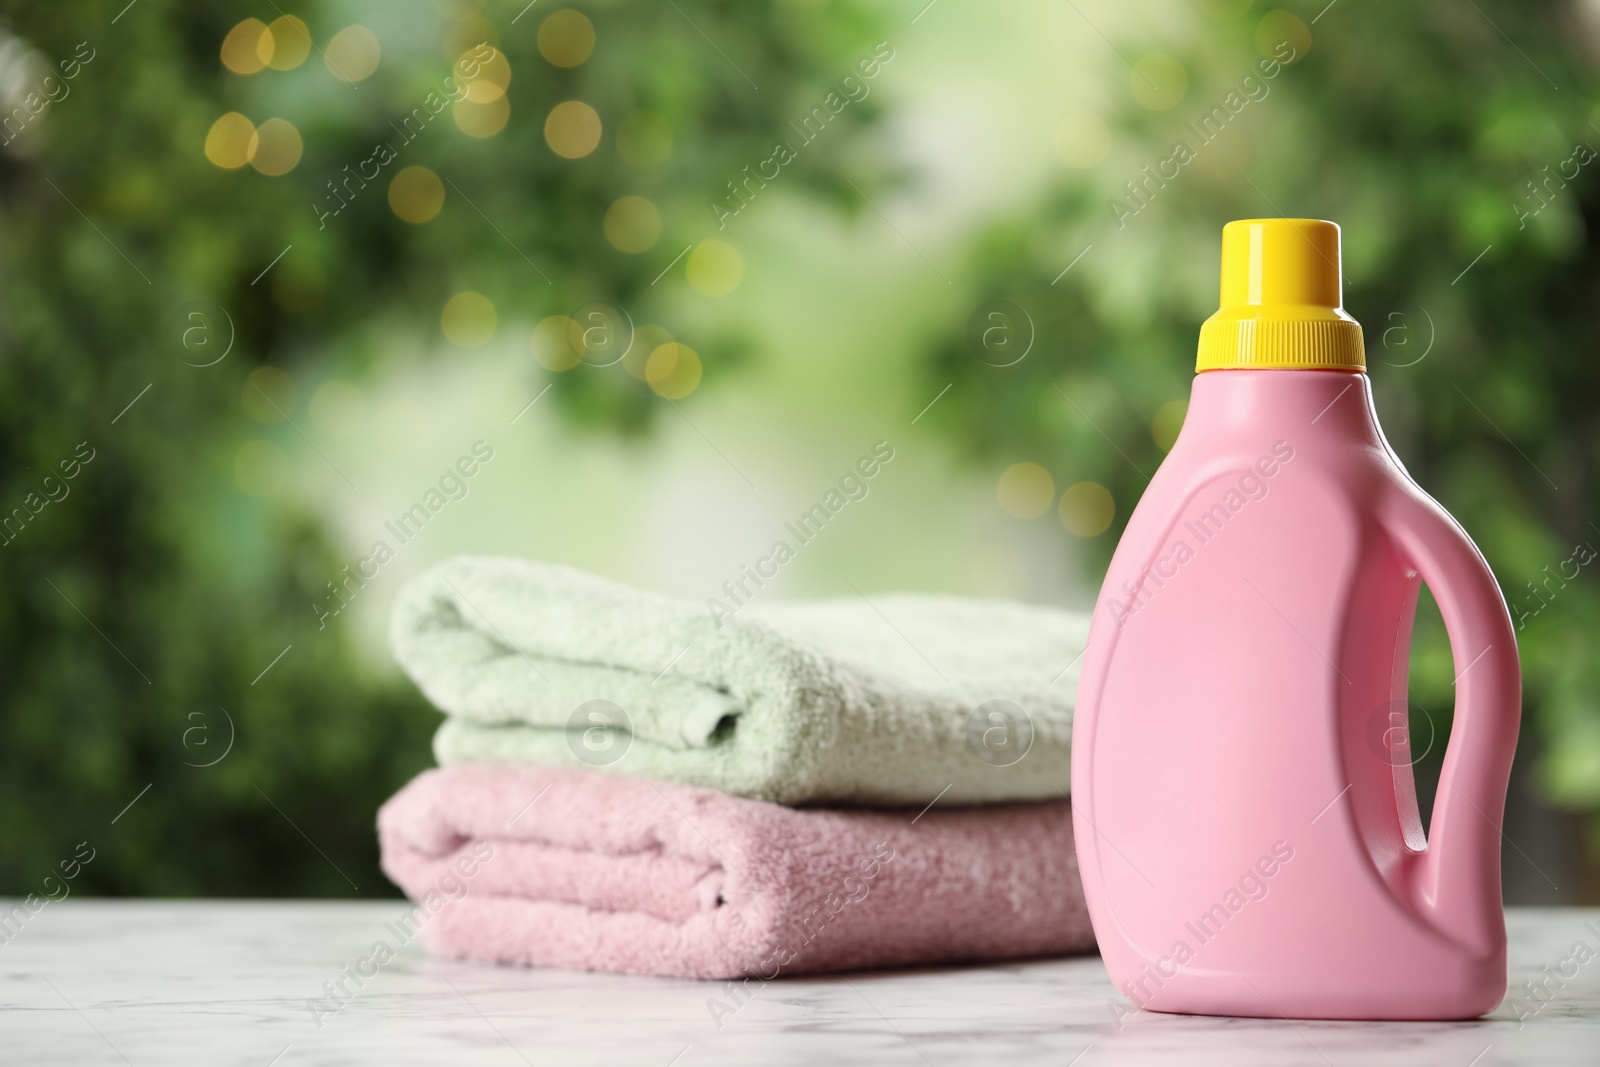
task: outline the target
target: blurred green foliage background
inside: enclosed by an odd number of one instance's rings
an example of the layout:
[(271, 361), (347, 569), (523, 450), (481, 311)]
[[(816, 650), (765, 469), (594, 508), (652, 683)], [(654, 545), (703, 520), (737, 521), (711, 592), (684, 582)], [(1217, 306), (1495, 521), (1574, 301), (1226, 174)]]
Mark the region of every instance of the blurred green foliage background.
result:
[[(1593, 573), (1596, 426), (1595, 61), (1600, 19), (1588, 4), (1322, 2), (1278, 8), (1237, 0), (1111, 5), (603, 0), (565, 7), (484, 0), (178, 4), (79, 1), (54, 5), (0, 3), (0, 384), (1, 587), (0, 893), (26, 893), (83, 839), (98, 849), (79, 891), (135, 894), (368, 895), (392, 892), (375, 867), (374, 808), (424, 765), (436, 717), (385, 660), (382, 613), (404, 575), (458, 550), (552, 558), (693, 598), (705, 598), (868, 443), (887, 436), (905, 455), (860, 520), (785, 572), (783, 596), (907, 586), (1089, 605), (1122, 525), (1181, 424), (1198, 324), (1214, 308), (1219, 230), (1229, 219), (1282, 214), (1331, 218), (1345, 227), (1346, 305), (1363, 324), (1384, 429), (1412, 472), (1478, 539), (1513, 607), (1525, 666), (1526, 717), (1507, 834), (1510, 900), (1600, 900), (1600, 663)], [(353, 597), (344, 581), (378, 533), (479, 438), (497, 450), (477, 485)], [(1455, 675), (1436, 615), (1424, 608), (1413, 669), (1413, 728), (1443, 737)], [(1436, 777), (1442, 741), (1418, 769)]]

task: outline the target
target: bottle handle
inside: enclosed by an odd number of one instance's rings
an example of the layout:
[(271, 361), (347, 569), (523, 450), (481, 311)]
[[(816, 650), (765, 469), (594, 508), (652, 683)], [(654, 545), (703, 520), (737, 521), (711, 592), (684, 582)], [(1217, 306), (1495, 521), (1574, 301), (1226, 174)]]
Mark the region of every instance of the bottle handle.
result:
[(1437, 789), (1426, 849), (1420, 857), (1414, 886), (1417, 898), (1437, 928), (1467, 947), (1489, 953), (1504, 939), (1500, 862), (1503, 811), (1520, 720), (1521, 682), (1516, 640), (1504, 598), (1484, 557), (1456, 521), (1421, 490), (1408, 482), (1388, 494), (1380, 518), (1404, 561), (1420, 575), (1436, 599), (1448, 633), (1456, 677), (1454, 720)]

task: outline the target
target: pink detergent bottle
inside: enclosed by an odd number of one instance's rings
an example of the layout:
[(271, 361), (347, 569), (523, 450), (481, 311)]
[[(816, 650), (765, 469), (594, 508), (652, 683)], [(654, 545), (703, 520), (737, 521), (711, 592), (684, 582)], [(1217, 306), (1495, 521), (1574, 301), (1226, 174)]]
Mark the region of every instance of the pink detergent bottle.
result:
[[(1500, 887), (1500, 826), (1520, 715), (1520, 672), (1511, 620), (1490, 568), (1460, 526), (1412, 481), (1379, 430), (1358, 325), (1342, 308), (1339, 227), (1321, 220), (1268, 219), (1230, 222), (1223, 231), (1221, 309), (1203, 325), (1190, 407), (1179, 438), (1129, 519), (1096, 606), (1078, 697), (1072, 749), (1072, 794), (1078, 855), (1093, 925), (1111, 978), (1133, 1007), (1113, 1001), (1113, 1014), (1154, 1011), (1269, 1017), (1349, 1019), (1467, 1019), (1493, 1010), (1507, 989), (1506, 941)], [(1407, 674), (1413, 612), (1424, 581), (1443, 612), (1456, 671), (1454, 719), (1427, 837), (1418, 816), (1407, 733)]]

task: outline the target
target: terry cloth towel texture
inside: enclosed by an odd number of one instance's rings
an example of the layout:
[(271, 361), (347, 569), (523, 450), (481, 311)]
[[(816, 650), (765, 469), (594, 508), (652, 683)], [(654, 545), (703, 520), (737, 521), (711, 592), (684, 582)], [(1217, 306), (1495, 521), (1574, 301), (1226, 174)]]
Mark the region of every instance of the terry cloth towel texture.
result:
[(925, 811), (796, 809), (693, 787), (563, 768), (472, 764), (425, 771), (385, 804), (378, 815), (382, 869), (421, 907), (418, 937), (434, 954), (553, 968), (699, 978), (764, 977), (874, 967), (1051, 955), (1090, 950), (1094, 944), (1073, 848), (1070, 806), (1064, 801)]
[(448, 717), (434, 740), (440, 765), (470, 762), (561, 764), (699, 785), (774, 802), (920, 807), (942, 792), (945, 805), (1061, 798), (1068, 785), (1072, 709), (1089, 619), (1081, 614), (1011, 602), (904, 594), (745, 607), (732, 617), (714, 619), (707, 606), (636, 590), (571, 568), (512, 559), (460, 557), (439, 564), (411, 580), (398, 595), (391, 622), (391, 643), (400, 666)]

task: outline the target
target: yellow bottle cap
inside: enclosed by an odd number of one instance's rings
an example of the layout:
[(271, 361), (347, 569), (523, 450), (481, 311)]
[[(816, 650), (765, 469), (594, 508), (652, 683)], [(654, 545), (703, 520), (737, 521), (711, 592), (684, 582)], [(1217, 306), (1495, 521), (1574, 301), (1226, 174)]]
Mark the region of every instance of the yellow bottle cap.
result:
[(1365, 365), (1361, 326), (1343, 310), (1339, 226), (1323, 220), (1271, 218), (1233, 221), (1224, 226), (1222, 241), (1220, 307), (1200, 328), (1197, 371), (1231, 368), (1289, 368), (1364, 371)]

